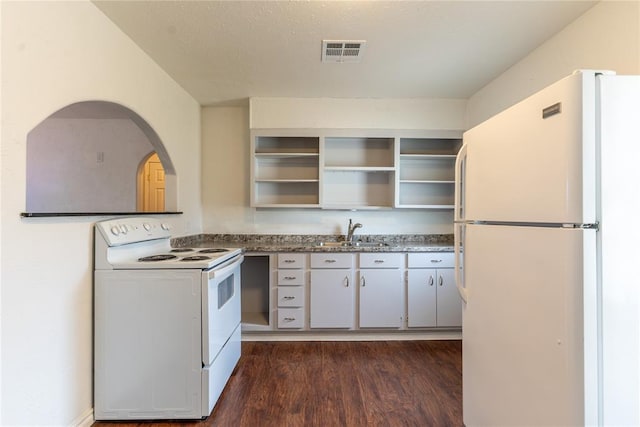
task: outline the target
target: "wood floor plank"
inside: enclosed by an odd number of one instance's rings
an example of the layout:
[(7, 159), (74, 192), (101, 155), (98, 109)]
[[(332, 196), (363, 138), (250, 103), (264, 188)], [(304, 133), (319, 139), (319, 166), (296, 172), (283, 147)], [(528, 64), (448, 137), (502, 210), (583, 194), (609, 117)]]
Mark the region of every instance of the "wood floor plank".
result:
[(462, 362), (460, 341), (376, 341), (372, 342), (243, 342), (241, 359), (211, 415), (203, 421), (126, 423), (100, 422), (95, 424), (113, 427), (172, 427), (178, 425), (204, 427), (272, 427), (343, 426), (347, 427), (372, 426), (437, 426), (449, 427), (462, 426)]

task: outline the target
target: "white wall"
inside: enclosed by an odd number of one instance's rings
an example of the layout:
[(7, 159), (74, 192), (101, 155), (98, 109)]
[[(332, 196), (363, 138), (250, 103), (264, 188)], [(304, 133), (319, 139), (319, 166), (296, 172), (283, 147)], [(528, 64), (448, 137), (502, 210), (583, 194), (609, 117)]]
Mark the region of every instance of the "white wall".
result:
[(464, 123), (465, 100), (304, 99), (284, 98), (252, 98), (251, 103), (251, 120), (248, 107), (209, 107), (203, 109), (202, 122), (203, 152), (203, 229), (208, 233), (305, 234), (345, 234), (349, 217), (365, 226), (359, 230), (361, 234), (434, 233), (452, 233), (453, 213), (449, 211), (395, 210), (354, 212), (306, 209), (257, 209), (249, 207), (250, 145), (249, 127), (256, 128), (353, 128), (462, 130)]
[(578, 69), (600, 69), (613, 70), (620, 74), (640, 74), (640, 2), (636, 0), (626, 1), (605, 1), (599, 3), (553, 37), (532, 52), (470, 98), (468, 102), (466, 125), (470, 128), (497, 113)]
[(19, 214), (25, 210), (26, 172), (26, 139), (29, 131), (52, 113), (71, 103), (88, 100), (104, 100), (122, 104), (142, 116), (155, 130), (166, 147), (178, 175), (178, 207), (186, 213), (180, 216), (166, 216), (177, 235), (201, 232), (200, 173), (200, 106), (89, 1), (61, 2), (1, 2), (0, 6), (2, 51), (1, 144), (1, 242), (1, 360), (2, 376), (1, 425), (65, 425), (90, 422), (92, 403), (92, 225), (98, 217), (21, 219)]
[(459, 130), (463, 128), (466, 100), (455, 99), (358, 99), (313, 98), (250, 98), (250, 129), (278, 128), (379, 129), (404, 129), (419, 130), (424, 129)]

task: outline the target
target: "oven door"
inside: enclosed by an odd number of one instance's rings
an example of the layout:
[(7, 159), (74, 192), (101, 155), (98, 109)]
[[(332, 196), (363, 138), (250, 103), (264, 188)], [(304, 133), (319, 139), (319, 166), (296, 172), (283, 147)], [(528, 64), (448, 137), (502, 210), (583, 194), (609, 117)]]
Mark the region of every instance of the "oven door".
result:
[(241, 321), (241, 287), (240, 267), (245, 257), (241, 255), (209, 270), (203, 271), (202, 296), (202, 359), (205, 367), (211, 365), (225, 344)]

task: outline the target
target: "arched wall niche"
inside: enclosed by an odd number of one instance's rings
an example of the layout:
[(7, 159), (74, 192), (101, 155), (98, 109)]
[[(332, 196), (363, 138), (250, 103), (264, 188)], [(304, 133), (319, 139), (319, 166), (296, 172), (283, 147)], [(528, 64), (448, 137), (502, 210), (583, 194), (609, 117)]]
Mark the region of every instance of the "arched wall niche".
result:
[(53, 113), (31, 130), (27, 136), (26, 215), (69, 214), (135, 213), (140, 212), (137, 207), (138, 193), (138, 170), (140, 163), (155, 151), (158, 155), (165, 173), (165, 204), (163, 212), (177, 212), (177, 180), (175, 170), (167, 151), (155, 130), (137, 113), (121, 104), (95, 100), (71, 104)]

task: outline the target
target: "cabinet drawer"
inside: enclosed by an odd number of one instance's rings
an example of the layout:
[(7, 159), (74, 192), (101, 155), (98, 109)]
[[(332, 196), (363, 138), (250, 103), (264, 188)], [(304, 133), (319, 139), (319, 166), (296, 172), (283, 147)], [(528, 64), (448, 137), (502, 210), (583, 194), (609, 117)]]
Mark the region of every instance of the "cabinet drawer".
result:
[(278, 307), (302, 307), (304, 304), (304, 288), (299, 286), (297, 287), (279, 287), (277, 291), (278, 299)]
[(349, 269), (353, 267), (353, 255), (346, 253), (318, 253), (314, 254), (311, 254), (311, 268), (349, 268)]
[(281, 269), (285, 268), (296, 269), (304, 268), (304, 258), (305, 254), (299, 253), (286, 253), (282, 254), (278, 254), (278, 268)]
[(359, 264), (360, 268), (398, 268), (403, 267), (404, 254), (398, 253), (361, 253), (359, 256)]
[(303, 308), (283, 308), (278, 310), (278, 328), (282, 329), (291, 328), (302, 328), (304, 325), (304, 312)]
[(433, 268), (454, 267), (454, 262), (455, 260), (453, 252), (431, 252), (427, 253), (410, 253), (408, 256), (408, 268)]
[(304, 270), (290, 270), (284, 269), (282, 270), (278, 270), (277, 275), (277, 282), (278, 286), (287, 286), (304, 285)]

